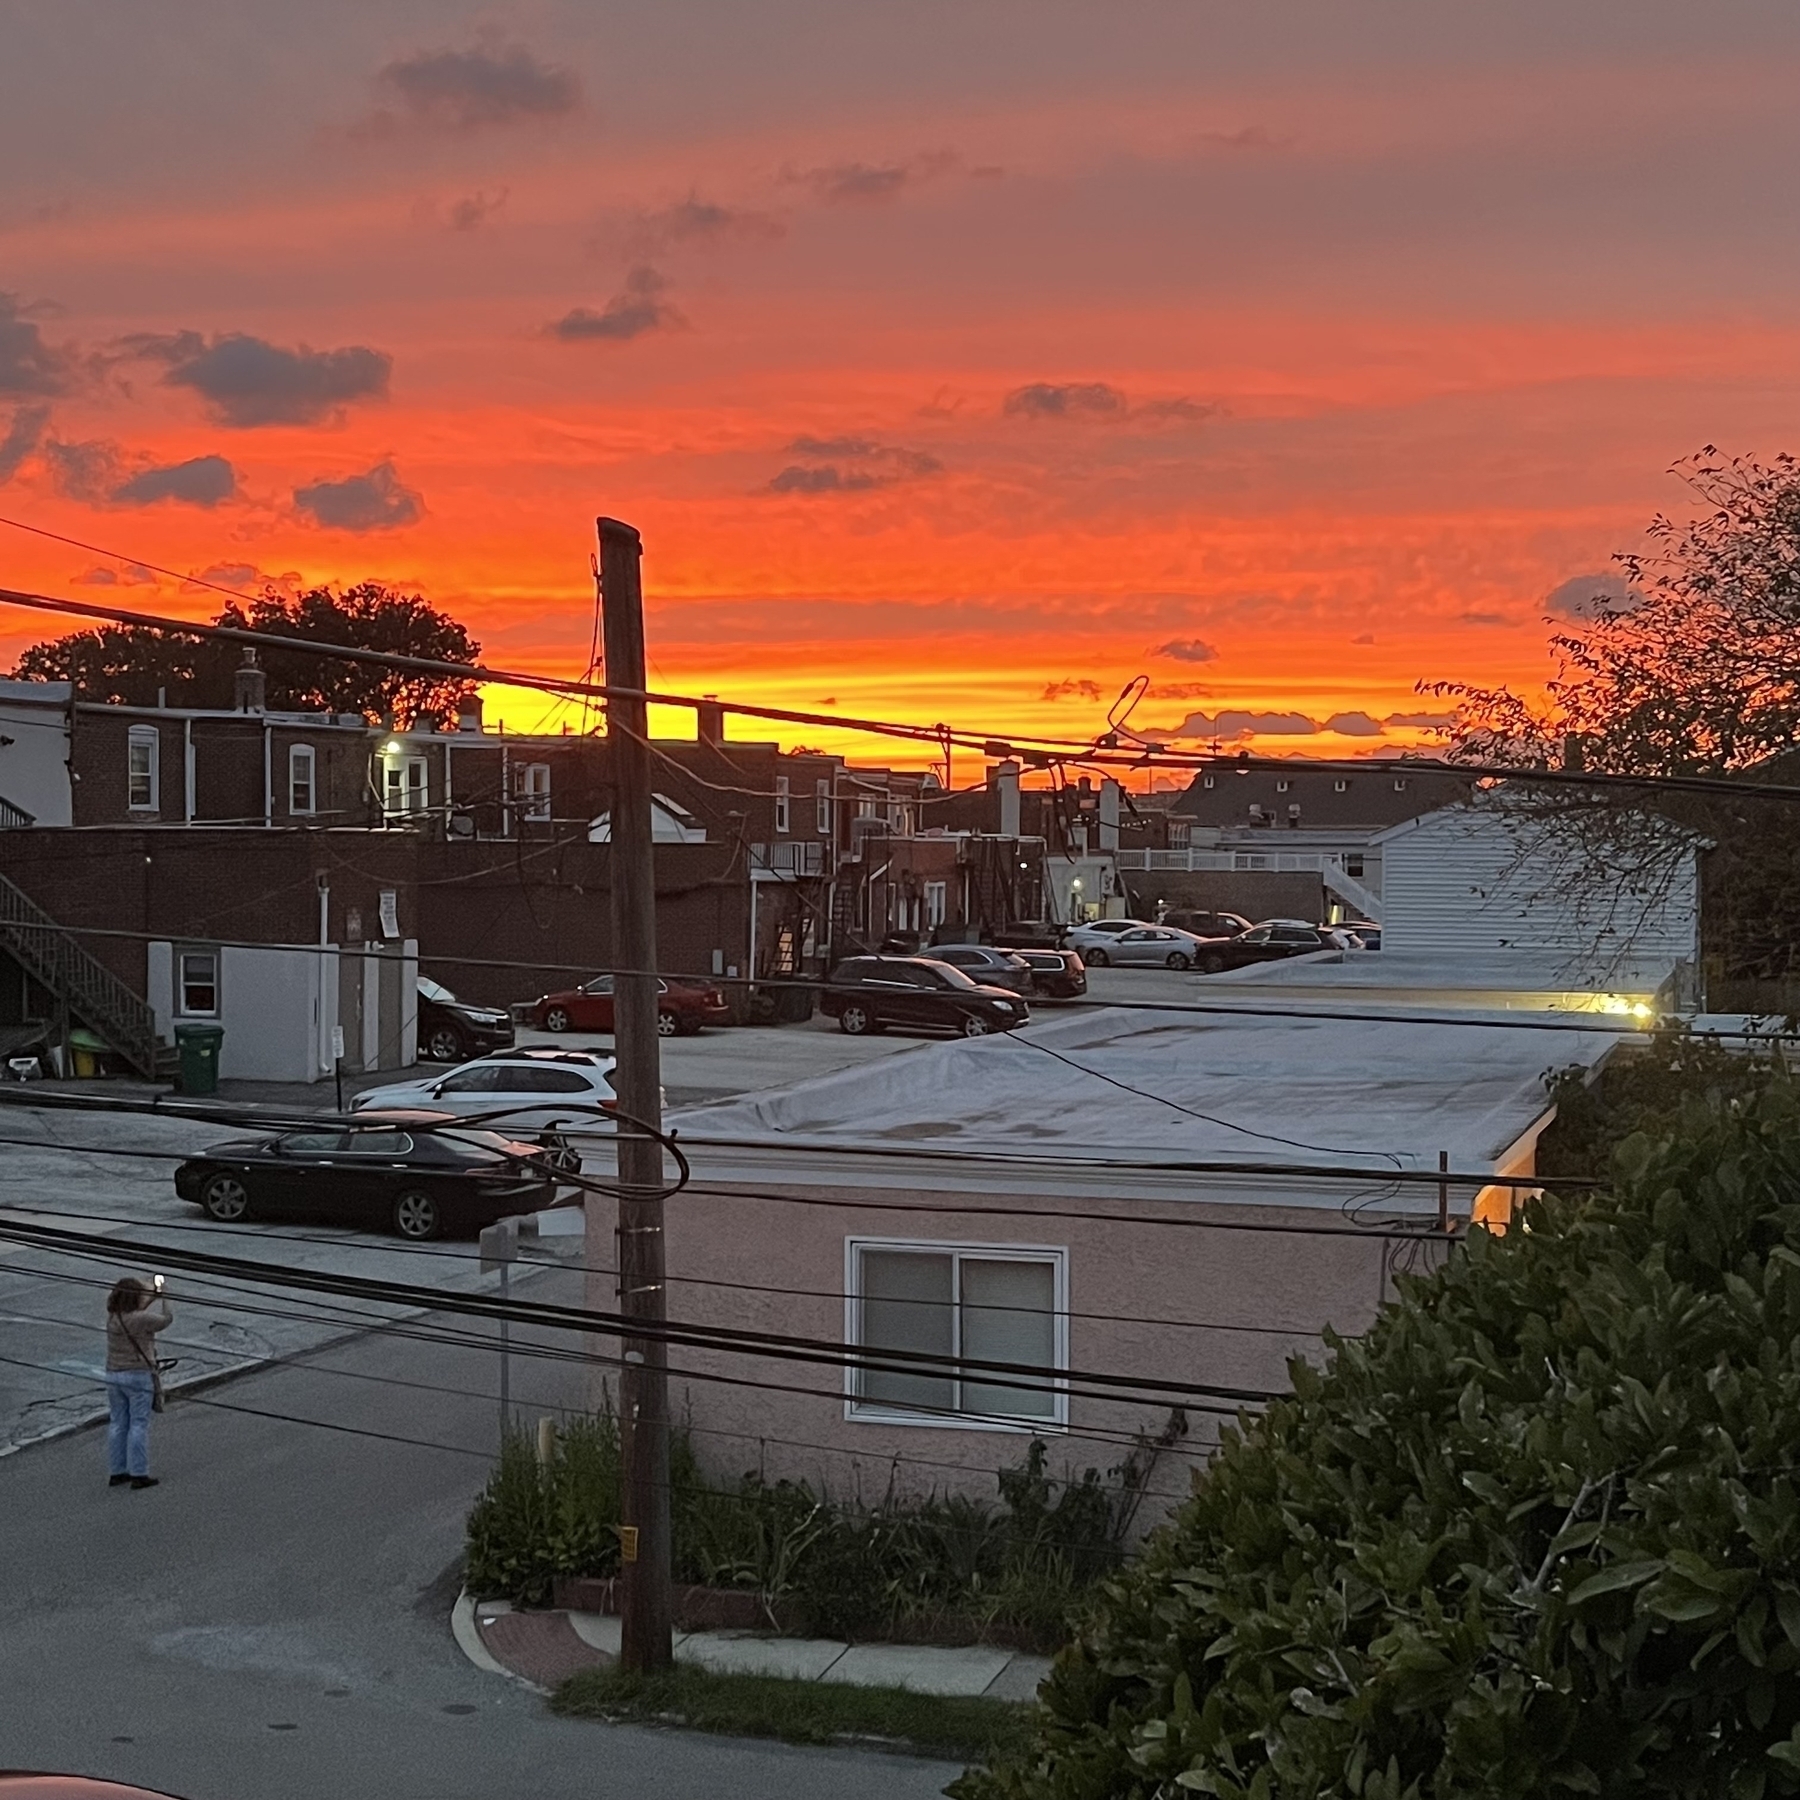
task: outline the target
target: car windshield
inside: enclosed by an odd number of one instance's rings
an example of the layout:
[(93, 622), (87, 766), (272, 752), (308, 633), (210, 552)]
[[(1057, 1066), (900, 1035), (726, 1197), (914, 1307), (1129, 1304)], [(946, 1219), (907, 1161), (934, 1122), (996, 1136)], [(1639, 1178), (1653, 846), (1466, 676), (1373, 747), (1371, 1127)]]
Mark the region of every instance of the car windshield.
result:
[(420, 976), (416, 982), (417, 992), (421, 997), (439, 1003), (455, 1003), (456, 998), (451, 991), (426, 977)]

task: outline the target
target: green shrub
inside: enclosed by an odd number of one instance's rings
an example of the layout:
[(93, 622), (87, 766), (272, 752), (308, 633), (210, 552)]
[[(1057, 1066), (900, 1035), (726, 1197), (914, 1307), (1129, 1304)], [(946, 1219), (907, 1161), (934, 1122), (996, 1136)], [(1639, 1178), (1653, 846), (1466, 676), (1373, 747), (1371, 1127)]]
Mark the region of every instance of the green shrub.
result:
[[(760, 1593), (816, 1634), (860, 1638), (893, 1634), (995, 1636), (1047, 1649), (1059, 1645), (1097, 1577), (1116, 1565), (1132, 1487), (1124, 1477), (1110, 1490), (1096, 1470), (1065, 1484), (1048, 1477), (1044, 1444), (1032, 1441), (1023, 1464), (999, 1473), (999, 1507), (961, 1495), (886, 1498), (876, 1507), (834, 1502), (797, 1483), (746, 1475), (733, 1482), (709, 1481), (696, 1459), (688, 1432), (677, 1431), (671, 1441), (671, 1517), (675, 1579)], [(551, 1464), (540, 1467), (532, 1437), (509, 1433), (496, 1469), (469, 1516), (466, 1578), (471, 1591), (528, 1605), (546, 1604), (558, 1579), (616, 1573), (621, 1443), (611, 1412), (574, 1422), (558, 1434)]]
[(1759, 1089), (1664, 1107), (1658, 1140), (1639, 1134), (1621, 1146), (1615, 1183), (1605, 1192), (1535, 1204), (1503, 1239), (1479, 1233), (1435, 1275), (1411, 1280), (1362, 1341), (1333, 1344), (1325, 1372), (1294, 1364), (1294, 1395), (1229, 1437), (1191, 1501), (1106, 1592), (1080, 1638), (1057, 1659), (1031, 1747), (951, 1786), (959, 1800), (1169, 1800), (1183, 1792), (1236, 1800), (1526, 1800), (1585, 1794), (1608, 1800), (1751, 1800), (1800, 1793), (1800, 1101), (1786, 1079), (1765, 1074)]

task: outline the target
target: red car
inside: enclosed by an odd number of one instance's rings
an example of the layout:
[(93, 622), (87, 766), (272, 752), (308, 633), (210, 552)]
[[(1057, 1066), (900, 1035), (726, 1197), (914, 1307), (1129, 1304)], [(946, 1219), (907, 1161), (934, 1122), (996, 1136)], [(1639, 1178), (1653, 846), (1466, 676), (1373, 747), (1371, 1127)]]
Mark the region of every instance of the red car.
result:
[[(579, 987), (544, 995), (533, 1003), (531, 1016), (535, 1026), (553, 1032), (574, 1031), (613, 1032), (613, 976), (604, 974)], [(732, 1012), (718, 988), (658, 980), (657, 1029), (662, 1037), (697, 1034), (704, 1026), (729, 1023)]]

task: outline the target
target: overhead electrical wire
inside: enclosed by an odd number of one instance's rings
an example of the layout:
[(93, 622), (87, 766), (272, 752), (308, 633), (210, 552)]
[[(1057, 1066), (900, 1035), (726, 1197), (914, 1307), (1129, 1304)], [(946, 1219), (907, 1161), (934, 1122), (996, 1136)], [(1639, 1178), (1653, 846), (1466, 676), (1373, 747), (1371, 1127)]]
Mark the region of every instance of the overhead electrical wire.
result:
[[(157, 1245), (157, 1255), (173, 1269), (225, 1276), (256, 1285), (317, 1291), (550, 1328), (562, 1328), (695, 1350), (853, 1369), (889, 1375), (943, 1374), (1006, 1378), (988, 1383), (1025, 1392), (1060, 1393), (1117, 1403), (1138, 1400), (1180, 1405), (1202, 1401), (1257, 1402), (1279, 1397), (1270, 1391), (1204, 1383), (1182, 1383), (1112, 1372), (1065, 1369), (993, 1359), (840, 1344), (823, 1339), (613, 1313), (467, 1293), (447, 1293), (414, 1284), (312, 1269), (288, 1268), (176, 1246)], [(92, 1258), (142, 1253), (143, 1246), (124, 1240), (0, 1218), (0, 1240)]]
[[(26, 609), (347, 661), (359, 661), (409, 672), (602, 700), (618, 697), (698, 711), (703, 705), (731, 715), (887, 737), (944, 748), (952, 743), (990, 755), (1088, 762), (1100, 767), (1291, 770), (1291, 760), (1238, 754), (1176, 753), (1136, 748), (1124, 753), (1101, 742), (1048, 739), (1013, 732), (1003, 738), (947, 726), (829, 714), (545, 676), (486, 665), (403, 655), (72, 600), (0, 587), (0, 602)], [(1571, 785), (1596, 793), (1614, 789), (1712, 793), (1742, 799), (1800, 800), (1800, 786), (1697, 776), (1630, 775), (1408, 757), (1408, 773), (1441, 773), (1467, 780), (1514, 780), (1532, 784)], [(122, 554), (0, 515), (0, 523), (116, 558)], [(1368, 773), (1369, 762), (1356, 759), (1308, 759), (1309, 769)], [(145, 566), (182, 581), (194, 579), (146, 562)], [(241, 602), (239, 590), (218, 588)]]

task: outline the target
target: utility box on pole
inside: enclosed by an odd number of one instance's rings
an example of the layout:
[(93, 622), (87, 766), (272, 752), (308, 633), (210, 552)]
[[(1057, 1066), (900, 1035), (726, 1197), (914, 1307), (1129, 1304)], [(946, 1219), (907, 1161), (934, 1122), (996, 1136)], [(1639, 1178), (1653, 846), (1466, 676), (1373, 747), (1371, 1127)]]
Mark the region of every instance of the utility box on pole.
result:
[[(619, 1310), (629, 1319), (657, 1326), (666, 1318), (661, 1131), (654, 862), (639, 533), (621, 521), (598, 518), (608, 747), (613, 779), (609, 864), (614, 978), (614, 1085), (617, 1101)], [(634, 1671), (666, 1668), (673, 1661), (667, 1352), (661, 1332), (633, 1336), (628, 1324), (622, 1337), (621, 1404), (621, 1664)]]

